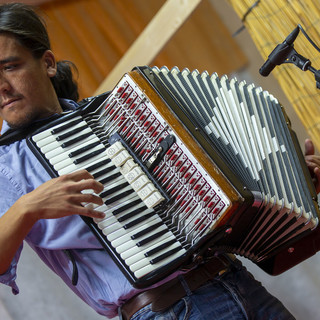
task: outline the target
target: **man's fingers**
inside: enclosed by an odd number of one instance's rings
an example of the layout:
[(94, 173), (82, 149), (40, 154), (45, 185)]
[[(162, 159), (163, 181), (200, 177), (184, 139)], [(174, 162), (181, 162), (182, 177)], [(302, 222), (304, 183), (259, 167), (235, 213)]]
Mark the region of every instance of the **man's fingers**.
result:
[(75, 187), (76, 187), (78, 191), (88, 190), (92, 190), (96, 193), (99, 193), (103, 191), (104, 187), (101, 183), (95, 180), (91, 179), (85, 179), (87, 180), (82, 180), (76, 183)]
[(73, 204), (69, 203), (69, 205), (65, 207), (66, 213), (66, 215), (71, 215), (69, 214), (76, 215), (81, 215), (90, 217), (95, 218), (104, 218), (105, 216), (104, 212), (99, 211), (94, 209), (94, 205), (90, 204), (86, 204), (80, 205), (76, 203)]
[(320, 171), (319, 167), (315, 167), (313, 173), (314, 171), (314, 176), (315, 184), (316, 192), (319, 193), (320, 193)]
[(60, 177), (60, 181), (62, 182), (64, 187), (67, 192), (80, 192), (84, 190), (89, 189), (93, 190), (96, 194), (102, 192), (103, 188), (103, 184), (95, 180), (91, 174), (85, 170), (81, 170), (76, 172), (66, 175)]
[(81, 212), (79, 213), (80, 215), (87, 216), (92, 218), (96, 218), (100, 219), (105, 217), (105, 214), (102, 212), (85, 207), (83, 207), (82, 209), (81, 207)]
[(305, 153), (306, 157), (308, 155), (313, 155), (315, 154), (315, 150), (314, 145), (312, 141), (313, 140), (307, 139), (305, 141)]
[(78, 202), (85, 203), (91, 203), (99, 205), (99, 206), (103, 204), (103, 202), (102, 198), (94, 194), (89, 192), (90, 193), (83, 193), (79, 195), (76, 195), (77, 199)]
[(93, 179), (93, 177), (88, 171), (83, 169), (84, 170), (79, 170), (69, 174), (60, 177), (66, 177), (64, 178), (69, 179), (73, 181), (80, 181), (84, 179)]

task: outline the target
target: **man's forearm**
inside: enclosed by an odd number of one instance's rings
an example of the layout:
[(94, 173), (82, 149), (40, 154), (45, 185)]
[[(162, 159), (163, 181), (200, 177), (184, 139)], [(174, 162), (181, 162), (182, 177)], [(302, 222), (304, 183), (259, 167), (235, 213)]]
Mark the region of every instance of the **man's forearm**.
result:
[(17, 201), (0, 219), (0, 274), (5, 273), (8, 269), (14, 256), (35, 222), (32, 218), (31, 213), (26, 212), (22, 205)]

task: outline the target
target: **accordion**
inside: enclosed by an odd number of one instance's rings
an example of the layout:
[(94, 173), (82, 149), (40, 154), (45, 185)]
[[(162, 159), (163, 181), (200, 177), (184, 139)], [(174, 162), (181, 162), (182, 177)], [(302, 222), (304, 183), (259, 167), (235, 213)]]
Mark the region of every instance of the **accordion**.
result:
[(137, 67), (125, 75), (111, 92), (87, 100), (83, 107), (44, 126), (28, 137), (28, 144), (50, 174), (55, 177), (81, 169), (86, 169), (105, 186), (101, 196), (105, 203), (96, 210), (104, 211), (106, 218), (100, 219), (83, 218), (132, 284), (139, 288), (149, 286), (179, 269), (187, 268), (204, 259), (209, 254), (222, 252), (233, 253), (246, 257), (270, 274), (278, 274), (288, 269), (317, 252), (320, 245), (318, 231), (319, 212), (315, 190), (294, 132), (290, 129), (290, 123), (281, 105), (273, 96), (259, 87), (205, 72), (163, 68)]

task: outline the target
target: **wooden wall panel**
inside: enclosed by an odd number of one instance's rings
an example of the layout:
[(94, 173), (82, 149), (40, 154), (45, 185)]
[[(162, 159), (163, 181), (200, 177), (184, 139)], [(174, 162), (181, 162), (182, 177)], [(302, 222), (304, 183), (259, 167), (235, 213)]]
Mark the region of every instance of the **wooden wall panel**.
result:
[[(80, 75), (79, 84), (81, 97), (90, 96), (112, 69), (163, 4), (164, 0), (147, 1), (143, 0), (70, 0), (68, 1), (55, 1), (42, 5), (41, 9), (45, 12), (45, 17), (51, 37), (52, 45), (58, 59), (65, 59), (73, 61), (78, 67)], [(177, 66), (184, 68), (204, 70), (221, 74), (232, 72), (244, 66), (246, 62), (246, 58), (233, 40), (225, 27), (207, 0), (203, 0), (195, 11), (163, 49), (151, 64), (160, 66), (165, 65), (170, 67)]]

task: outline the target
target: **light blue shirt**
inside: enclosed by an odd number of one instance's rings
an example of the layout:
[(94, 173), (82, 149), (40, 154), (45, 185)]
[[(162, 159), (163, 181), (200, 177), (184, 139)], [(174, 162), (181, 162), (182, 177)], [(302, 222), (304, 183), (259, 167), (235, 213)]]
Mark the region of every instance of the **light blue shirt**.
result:
[[(107, 253), (87, 226), (79, 216), (71, 216), (57, 219), (37, 221), (25, 239), (25, 240), (35, 251), (44, 262), (81, 298), (100, 314), (110, 317), (116, 317), (118, 306), (139, 291), (133, 288)], [(2, 195), (0, 206), (0, 215), (4, 214), (21, 196), (35, 189), (50, 178), (48, 174), (26, 144), (25, 139), (9, 145), (0, 147), (0, 190)], [(17, 266), (23, 245), (21, 245), (14, 258), (8, 271), (0, 277), (0, 282), (12, 287), (13, 294), (20, 293), (16, 282), (17, 274)], [(76, 261), (79, 273), (78, 285), (73, 286), (71, 282), (72, 272), (72, 264), (63, 249), (72, 249), (72, 253)], [(6, 131), (8, 127), (4, 122), (2, 132)]]

